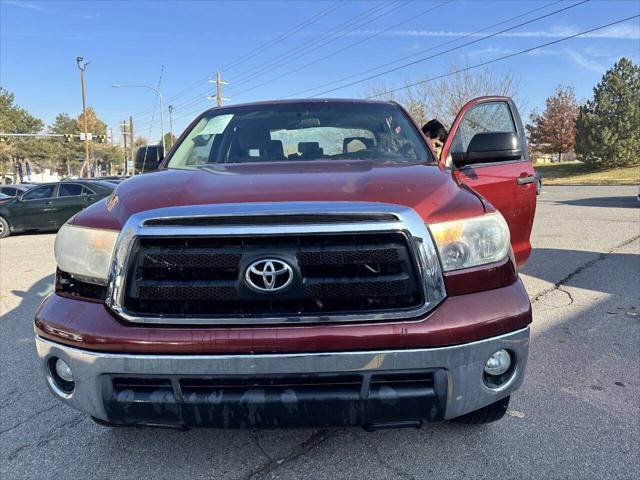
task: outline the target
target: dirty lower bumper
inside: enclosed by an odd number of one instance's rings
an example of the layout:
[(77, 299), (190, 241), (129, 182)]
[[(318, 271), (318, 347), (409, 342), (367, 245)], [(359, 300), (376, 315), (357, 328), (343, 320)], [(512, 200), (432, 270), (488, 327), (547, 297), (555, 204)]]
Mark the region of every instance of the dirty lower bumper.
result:
[[(82, 350), (36, 337), (37, 349), (50, 389), (62, 401), (97, 418), (119, 424), (140, 424), (224, 427), (228, 428), (359, 425), (365, 426), (451, 419), (490, 404), (512, 393), (522, 382), (528, 354), (529, 327), (508, 334), (461, 345), (433, 348), (397, 350), (292, 354), (220, 355), (144, 355), (114, 354)], [(483, 382), (483, 367), (488, 357), (501, 347), (513, 353), (515, 362), (511, 379), (499, 389), (491, 389)], [(49, 371), (53, 357), (63, 358), (73, 372), (75, 387), (71, 393), (64, 393), (57, 386)]]

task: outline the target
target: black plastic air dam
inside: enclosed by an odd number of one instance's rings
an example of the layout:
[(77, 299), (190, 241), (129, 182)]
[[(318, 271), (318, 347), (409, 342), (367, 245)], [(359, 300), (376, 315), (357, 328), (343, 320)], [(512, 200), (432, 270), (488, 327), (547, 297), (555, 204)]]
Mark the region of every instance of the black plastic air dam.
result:
[(258, 428), (318, 428), (358, 426), (371, 430), (384, 426), (420, 426), (424, 422), (434, 422), (443, 420), (446, 406), (447, 376), (443, 369), (426, 372), (410, 372), (387, 374), (383, 372), (372, 375), (318, 375), (271, 378), (183, 378), (179, 379), (159, 378), (105, 378), (105, 407), (109, 422), (118, 425), (149, 425), (187, 428), (200, 427), (235, 429)]

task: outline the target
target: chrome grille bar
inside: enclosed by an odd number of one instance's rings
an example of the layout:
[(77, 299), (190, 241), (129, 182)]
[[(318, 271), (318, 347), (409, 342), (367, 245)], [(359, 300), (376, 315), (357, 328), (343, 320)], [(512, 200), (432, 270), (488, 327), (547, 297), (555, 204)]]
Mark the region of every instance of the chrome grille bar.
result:
[[(257, 203), (202, 205), (166, 208), (142, 212), (131, 216), (121, 232), (112, 264), (107, 295), (107, 305), (124, 320), (136, 323), (192, 325), (197, 324), (220, 325), (310, 323), (335, 323), (417, 319), (432, 309), (445, 298), (446, 294), (440, 265), (433, 242), (423, 221), (413, 209), (397, 205), (365, 202), (289, 202), (285, 203)], [(132, 254), (132, 249), (138, 239), (146, 237), (202, 237), (267, 236), (328, 234), (387, 233), (403, 233), (409, 240), (409, 246), (418, 271), (424, 302), (412, 310), (352, 313), (336, 315), (302, 315), (230, 317), (193, 316), (186, 318), (158, 314), (150, 315), (130, 312), (124, 307), (126, 278)], [(268, 222), (260, 223), (255, 220), (269, 218)], [(297, 223), (290, 223), (292, 219), (305, 219)], [(273, 220), (278, 218), (287, 220), (281, 222)], [(207, 219), (204, 223), (193, 219)], [(318, 219), (317, 223), (310, 222), (314, 218)]]

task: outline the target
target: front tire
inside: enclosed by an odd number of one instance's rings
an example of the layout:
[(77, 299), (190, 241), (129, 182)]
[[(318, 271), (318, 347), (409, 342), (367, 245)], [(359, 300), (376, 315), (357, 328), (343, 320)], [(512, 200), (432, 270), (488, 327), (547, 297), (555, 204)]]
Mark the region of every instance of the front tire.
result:
[(506, 413), (509, 405), (510, 396), (508, 396), (494, 403), (477, 410), (456, 418), (453, 421), (470, 425), (491, 423), (502, 419)]
[(10, 226), (7, 220), (2, 217), (0, 217), (0, 238), (5, 238), (9, 236), (11, 232), (10, 231)]

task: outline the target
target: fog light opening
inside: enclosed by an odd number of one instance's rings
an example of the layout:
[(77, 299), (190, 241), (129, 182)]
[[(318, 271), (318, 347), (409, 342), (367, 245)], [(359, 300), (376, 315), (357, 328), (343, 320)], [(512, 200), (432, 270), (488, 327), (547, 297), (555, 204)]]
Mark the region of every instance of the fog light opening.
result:
[(49, 359), (48, 368), (49, 372), (49, 382), (54, 390), (62, 397), (67, 397), (72, 393), (75, 387), (75, 383), (72, 370), (69, 366), (63, 359), (57, 357), (53, 357)]
[(494, 352), (486, 361), (483, 374), (484, 383), (490, 388), (497, 389), (502, 387), (508, 383), (512, 377), (515, 367), (515, 360), (513, 352), (503, 349), (501, 349)]

